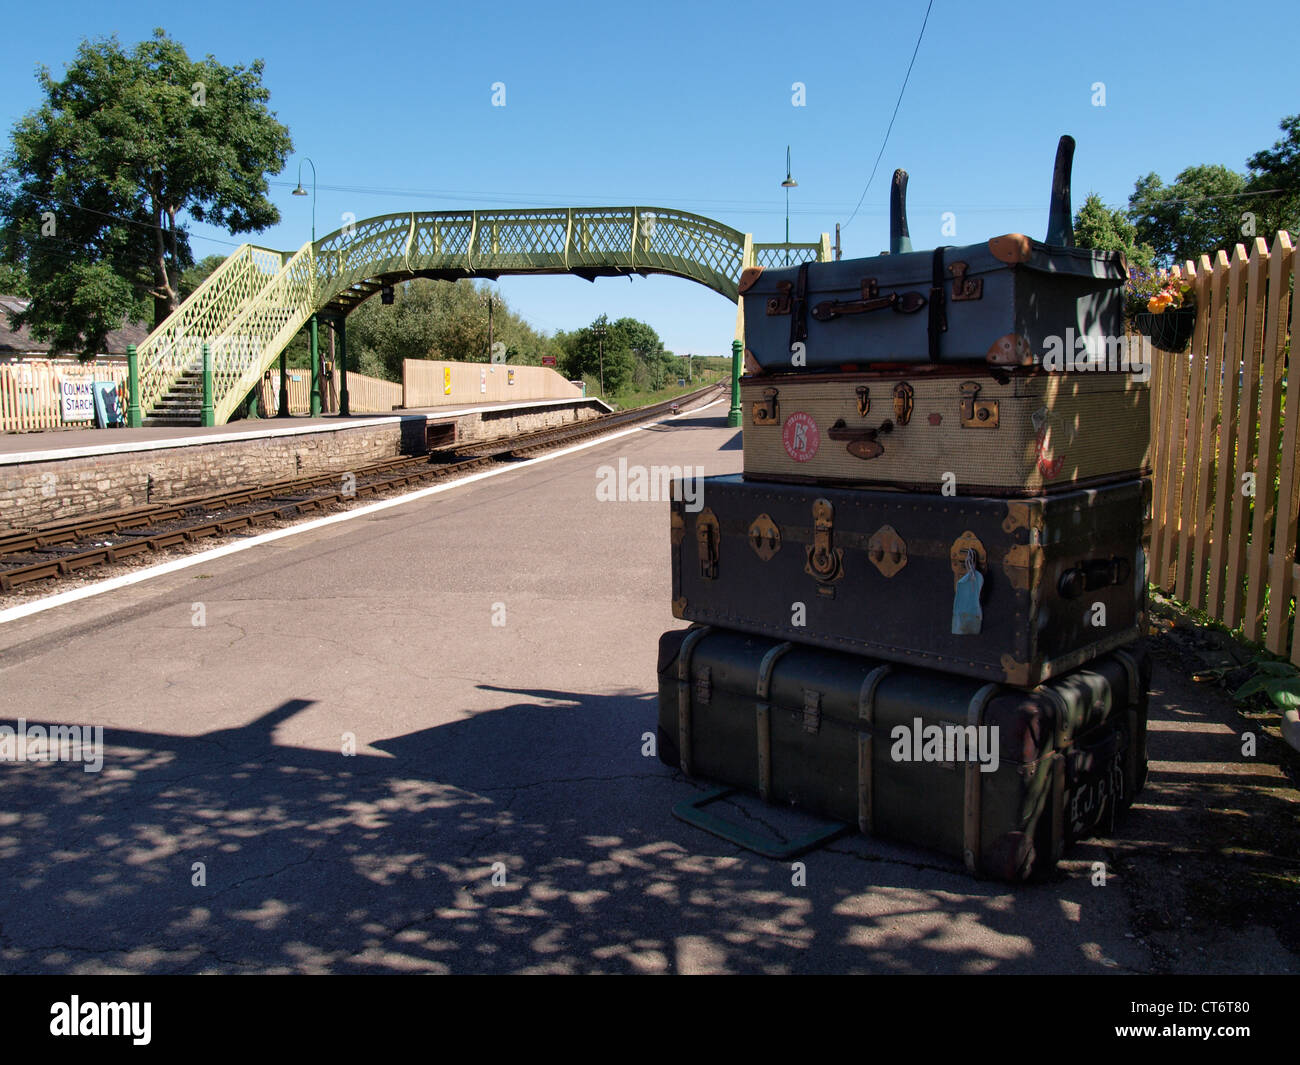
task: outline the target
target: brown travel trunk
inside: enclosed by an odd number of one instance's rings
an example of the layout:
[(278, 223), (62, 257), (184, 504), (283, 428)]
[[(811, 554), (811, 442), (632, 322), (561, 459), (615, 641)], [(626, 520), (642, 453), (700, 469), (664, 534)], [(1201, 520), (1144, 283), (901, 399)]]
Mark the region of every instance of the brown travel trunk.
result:
[(922, 366), (904, 370), (839, 374), (791, 374), (748, 376), (741, 379), (745, 478), (831, 485), (886, 487), (958, 495), (1041, 495), (1136, 478), (1149, 474), (1150, 406), (1148, 385), (1125, 373), (1053, 373)]
[(1144, 618), (1146, 583), (1144, 540), (1150, 496), (1149, 480), (1128, 481), (1091, 490), (1022, 499), (977, 498), (747, 481), (735, 475), (704, 478), (688, 504), (675, 487), (671, 505), (674, 615), (682, 619), (838, 649), (1027, 688), (1140, 637)]

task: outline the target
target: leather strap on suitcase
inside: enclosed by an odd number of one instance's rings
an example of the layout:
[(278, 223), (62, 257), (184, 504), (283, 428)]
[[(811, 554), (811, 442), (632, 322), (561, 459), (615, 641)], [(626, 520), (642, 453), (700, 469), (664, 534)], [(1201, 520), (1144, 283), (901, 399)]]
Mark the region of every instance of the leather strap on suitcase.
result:
[(695, 646), (712, 630), (708, 625), (691, 629), (682, 642), (678, 658), (678, 723), (680, 768), (686, 775), (691, 775), (691, 707), (692, 703), (691, 682), (691, 661)]
[(774, 647), (765, 654), (759, 666), (756, 687), (757, 748), (757, 773), (759, 794), (766, 801), (770, 801), (772, 768), (771, 763), (771, 708), (769, 699), (772, 676), (777, 661), (795, 647), (792, 643), (786, 642)]
[[(964, 858), (967, 869), (973, 874), (980, 873), (981, 789), (981, 766), (976, 760), (967, 760), (965, 771), (964, 815)], [(989, 701), (1003, 689), (1000, 684), (990, 683), (980, 687), (972, 698), (967, 711), (967, 725), (975, 727), (977, 731), (983, 727), (984, 711)]]
[(947, 246), (940, 246), (934, 249), (932, 256), (932, 284), (929, 301), (928, 340), (928, 355), (930, 362), (937, 363), (941, 360), (940, 335), (947, 330), (944, 272), (944, 253)]
[(807, 292), (808, 262), (799, 265), (791, 305), (791, 320), (789, 349), (793, 350), (795, 344), (806, 341), (807, 337)]
[(873, 754), (873, 736), (875, 725), (875, 696), (880, 683), (894, 668), (886, 663), (872, 670), (864, 680), (859, 693), (859, 718), (861, 726), (858, 739), (858, 822), (860, 831), (868, 836), (874, 833), (873, 784), (872, 762)]

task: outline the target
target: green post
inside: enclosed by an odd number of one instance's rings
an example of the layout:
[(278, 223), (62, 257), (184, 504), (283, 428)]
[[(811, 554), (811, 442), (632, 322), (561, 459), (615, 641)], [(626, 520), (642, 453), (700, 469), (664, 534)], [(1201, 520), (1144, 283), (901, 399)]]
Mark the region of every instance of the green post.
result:
[(733, 340), (732, 345), (733, 362), (732, 367), (731, 406), (728, 414), (727, 423), (728, 427), (742, 427), (742, 417), (739, 388), (743, 355), (743, 342), (739, 340)]
[(340, 317), (336, 326), (338, 371), (340, 376), (339, 399), (339, 415), (344, 416), (350, 416), (349, 397), (347, 379), (347, 368), (345, 318)]
[(318, 338), (318, 326), (317, 317), (314, 313), (310, 322), (311, 375), (310, 408), (309, 413), (311, 417), (319, 417), (321, 413), (320, 375), (321, 371)]
[(128, 345), (127, 353), (128, 369), (128, 393), (127, 426), (133, 428), (142, 427), (142, 415), (140, 405), (140, 399), (138, 365), (138, 359), (136, 345)]
[(212, 362), (210, 345), (205, 342), (202, 347), (203, 363), (203, 402), (201, 414), (201, 426), (213, 426), (215, 421), (213, 397)]
[(289, 408), (287, 353), (283, 350), (280, 354), (279, 372), (280, 372), (278, 417), (287, 418), (291, 416)]

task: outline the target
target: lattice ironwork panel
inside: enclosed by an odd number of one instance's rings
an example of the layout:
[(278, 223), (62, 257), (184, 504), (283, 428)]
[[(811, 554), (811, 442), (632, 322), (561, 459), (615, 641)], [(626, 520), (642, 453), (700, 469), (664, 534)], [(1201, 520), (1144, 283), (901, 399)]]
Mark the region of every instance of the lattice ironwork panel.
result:
[(477, 217), (474, 260), (476, 268), (527, 269), (531, 267), (548, 268), (563, 264), (568, 224), (568, 212), (564, 210), (547, 211), (524, 211), (480, 212)]
[(754, 254), (756, 266), (766, 267), (796, 266), (806, 262), (817, 262), (821, 257), (821, 245), (814, 243), (793, 243), (787, 244), (781, 243), (754, 244)]
[(289, 261), (271, 283), (249, 302), (244, 312), (213, 344), (214, 368), (213, 394), (218, 424), (224, 422), (260, 377), (263, 370), (316, 309), (314, 296), (316, 259), (312, 245), (308, 243)]
[(421, 268), (431, 269), (446, 268), (463, 265), (463, 259), (470, 247), (470, 239), (473, 226), (473, 213), (467, 211), (416, 215), (416, 235), (412, 250), (412, 258), (420, 257)]
[(201, 344), (203, 339), (219, 335), (237, 318), (241, 310), (281, 267), (282, 253), (243, 244), (171, 315), (137, 348), (140, 377), (140, 406), (146, 415), (183, 372), (201, 365)]

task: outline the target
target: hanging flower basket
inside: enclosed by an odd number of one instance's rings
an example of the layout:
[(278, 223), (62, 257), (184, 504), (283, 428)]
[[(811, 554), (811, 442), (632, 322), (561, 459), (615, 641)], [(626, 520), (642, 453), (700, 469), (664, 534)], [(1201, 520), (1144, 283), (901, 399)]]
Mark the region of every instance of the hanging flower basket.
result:
[(1185, 350), (1192, 337), (1195, 328), (1196, 314), (1195, 309), (1186, 309), (1174, 310), (1170, 309), (1159, 313), (1139, 313), (1134, 316), (1134, 325), (1138, 332), (1149, 338), (1154, 347), (1165, 352), (1179, 353)]

